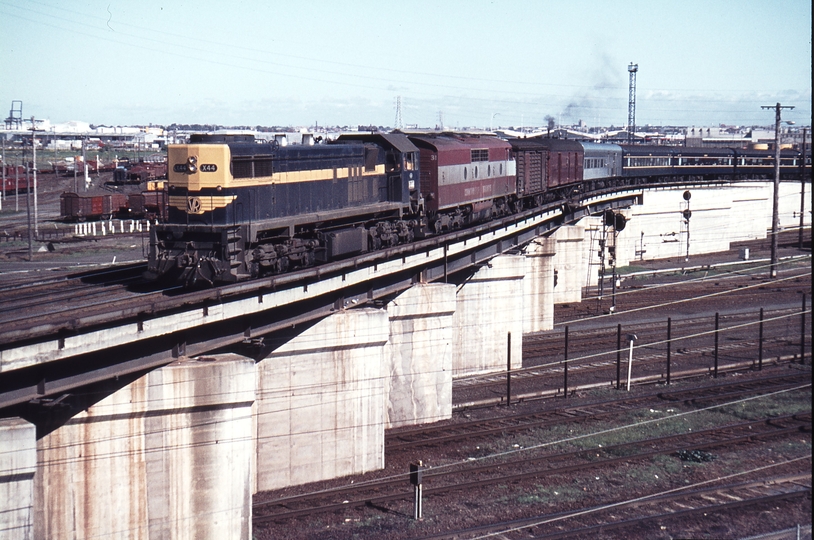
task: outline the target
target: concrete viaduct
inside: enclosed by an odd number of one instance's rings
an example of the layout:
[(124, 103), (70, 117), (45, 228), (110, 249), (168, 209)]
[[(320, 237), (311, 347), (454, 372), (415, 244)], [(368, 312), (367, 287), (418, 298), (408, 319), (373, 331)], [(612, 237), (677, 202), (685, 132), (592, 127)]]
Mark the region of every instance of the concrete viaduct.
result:
[[(616, 239), (617, 267), (641, 258), (681, 257), (726, 250), (732, 241), (765, 238), (771, 223), (772, 183), (745, 183), (712, 187), (689, 186), (667, 189), (638, 189), (586, 200), (570, 225), (560, 209), (531, 216), (511, 226), (470, 235), (426, 251), (405, 250), (401, 256), (315, 277), (309, 283), (255, 290), (155, 317), (137, 317), (67, 335), (55, 334), (0, 351), (0, 374), (7, 382), (16, 370), (75, 357), (94, 358), (89, 371), (3, 388), (2, 403), (6, 408), (72, 392), (72, 407), (60, 407), (59, 399), (43, 400), (43, 416), (0, 418), (0, 537), (5, 539), (140, 538), (250, 539), (253, 493), (383, 468), (385, 430), (392, 427), (433, 422), (452, 417), (452, 383), (459, 376), (505, 370), (510, 351), (512, 368), (522, 367), (522, 334), (552, 329), (554, 304), (580, 301), (584, 288), (596, 285), (602, 221), (595, 213), (611, 206), (629, 220)], [(780, 227), (795, 227), (799, 221), (800, 183), (782, 183), (780, 197)], [(692, 223), (684, 222), (685, 190), (691, 190)], [(810, 199), (805, 212), (810, 227)]]

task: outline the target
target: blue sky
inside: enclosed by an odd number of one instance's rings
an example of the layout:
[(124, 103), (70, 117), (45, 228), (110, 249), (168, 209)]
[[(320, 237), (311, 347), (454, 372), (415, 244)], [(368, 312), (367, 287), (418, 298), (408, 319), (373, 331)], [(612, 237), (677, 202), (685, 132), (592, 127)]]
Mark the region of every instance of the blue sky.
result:
[(638, 63), (636, 125), (773, 125), (773, 114), (759, 106), (780, 103), (797, 107), (782, 116), (804, 126), (811, 123), (811, 2), (807, 0), (617, 1), (581, 0), (304, 1), (0, 0), (0, 110), (4, 114), (14, 98), (24, 101), (23, 115), (59, 121), (81, 120), (96, 124), (207, 123), (226, 125), (395, 125), (397, 95), (401, 97), (403, 123), (434, 128), (441, 116), (446, 127), (544, 125), (549, 114), (565, 125), (582, 120), (589, 126), (626, 124), (628, 109), (628, 63)]

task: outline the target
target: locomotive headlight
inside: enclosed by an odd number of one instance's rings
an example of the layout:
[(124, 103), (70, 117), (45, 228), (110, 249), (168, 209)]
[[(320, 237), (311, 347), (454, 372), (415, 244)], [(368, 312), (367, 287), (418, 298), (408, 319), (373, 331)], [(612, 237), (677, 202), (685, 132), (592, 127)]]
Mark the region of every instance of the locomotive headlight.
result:
[(197, 170), (197, 157), (195, 156), (190, 156), (187, 160), (187, 170), (188, 174), (193, 174), (198, 171)]

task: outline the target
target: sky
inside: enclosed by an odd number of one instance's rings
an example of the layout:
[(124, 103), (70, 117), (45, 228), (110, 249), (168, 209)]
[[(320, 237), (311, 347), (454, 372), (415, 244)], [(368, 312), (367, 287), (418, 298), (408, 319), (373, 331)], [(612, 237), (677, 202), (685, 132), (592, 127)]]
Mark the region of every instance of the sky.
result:
[(23, 115), (58, 123), (75, 120), (106, 125), (213, 124), (231, 126), (396, 125), (399, 100), (403, 126), (481, 128), (545, 126), (549, 116), (562, 126), (582, 121), (588, 126), (625, 126), (628, 117), (629, 63), (637, 64), (635, 125), (774, 125), (774, 112), (760, 107), (779, 103), (796, 107), (782, 112), (784, 120), (811, 125), (811, 0), (432, 0), (373, 1), (363, 0), (214, 1), (210, 0), (0, 0), (0, 112), (4, 115), (12, 100), (23, 100)]

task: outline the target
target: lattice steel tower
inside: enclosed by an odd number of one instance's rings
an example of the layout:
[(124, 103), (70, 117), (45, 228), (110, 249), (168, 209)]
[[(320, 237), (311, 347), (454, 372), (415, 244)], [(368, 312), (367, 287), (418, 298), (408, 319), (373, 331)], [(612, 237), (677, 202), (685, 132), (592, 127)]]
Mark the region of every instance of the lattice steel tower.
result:
[(22, 129), (22, 108), (23, 102), (20, 100), (13, 100), (9, 114), (9, 117), (5, 119), (5, 125), (6, 129)]
[(638, 70), (638, 65), (631, 62), (628, 67), (629, 77), (629, 96), (628, 119), (628, 143), (632, 145), (635, 131), (635, 105), (636, 83), (636, 74)]
[(402, 105), (401, 96), (396, 96), (396, 106), (395, 129), (402, 129), (403, 125), (402, 120)]

